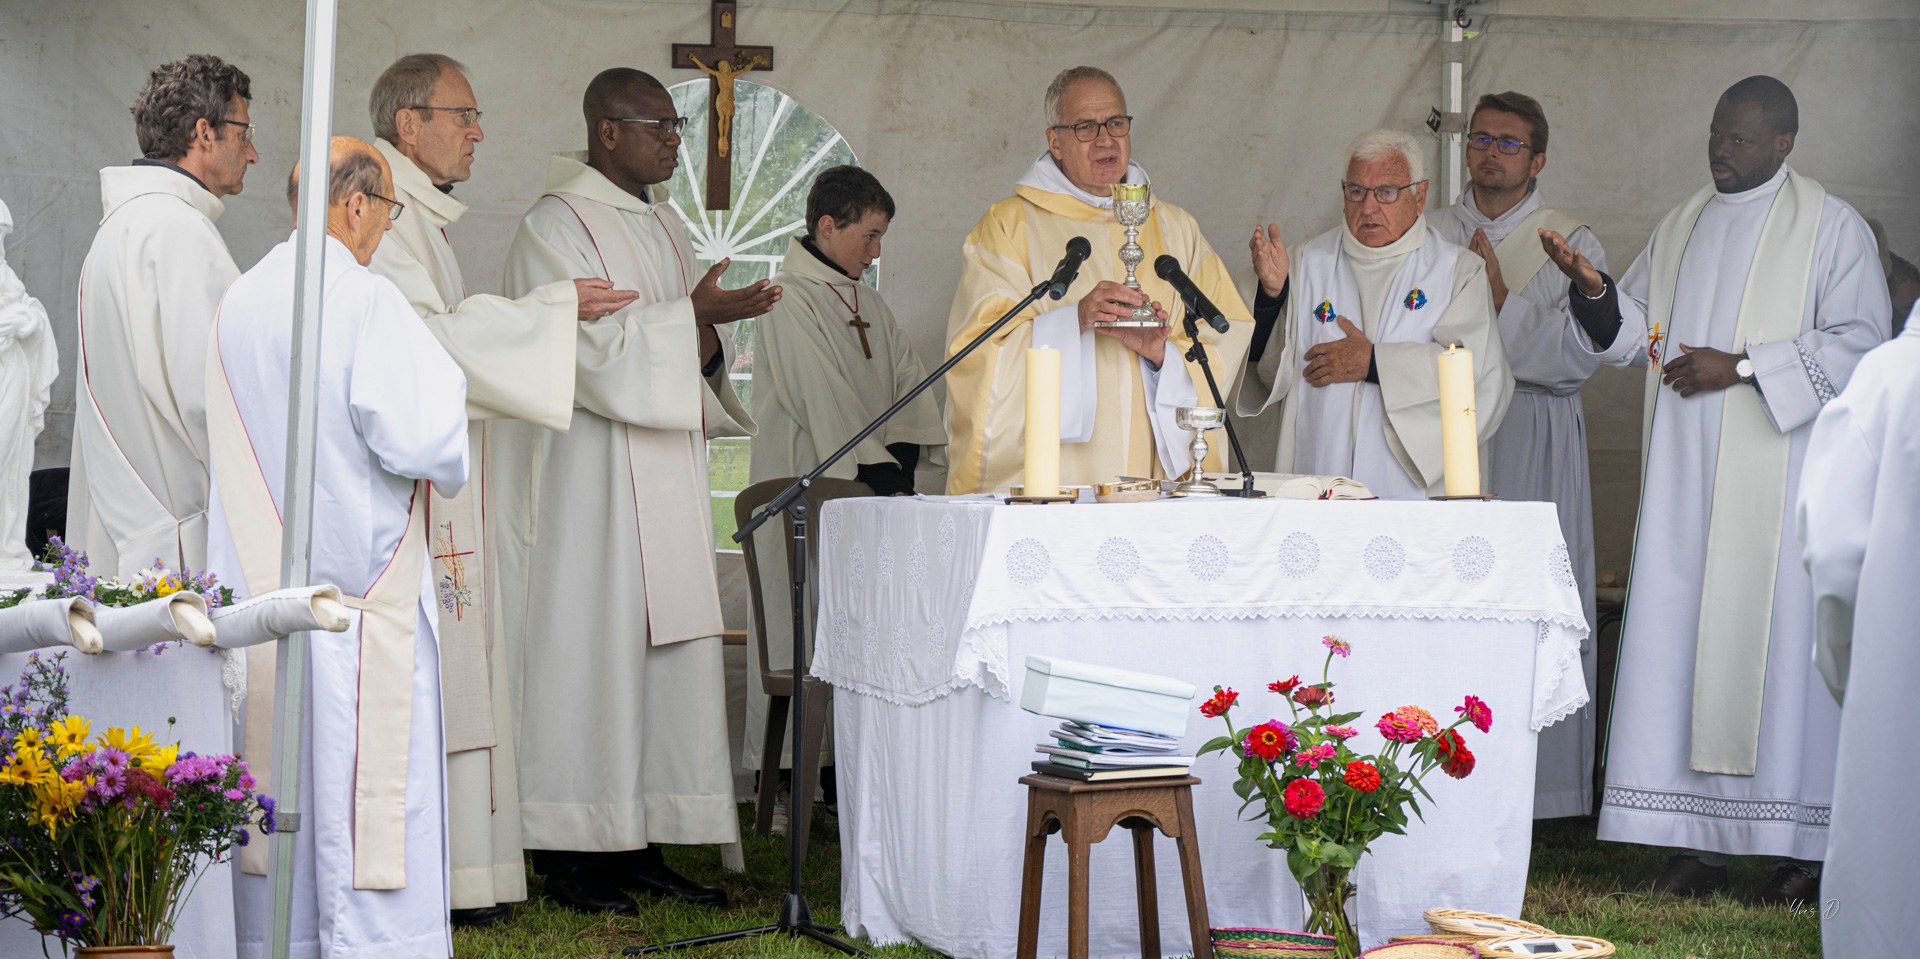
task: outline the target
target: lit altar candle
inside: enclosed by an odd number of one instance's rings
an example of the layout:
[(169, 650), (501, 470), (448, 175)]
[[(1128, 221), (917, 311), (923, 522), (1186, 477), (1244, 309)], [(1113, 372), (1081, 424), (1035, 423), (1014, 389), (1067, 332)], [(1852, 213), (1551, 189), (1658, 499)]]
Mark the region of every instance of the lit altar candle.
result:
[(1058, 496), (1060, 492), (1059, 458), (1060, 446), (1061, 354), (1057, 349), (1031, 347), (1026, 354), (1026, 397), (1024, 439), (1025, 464), (1023, 493), (1027, 496)]
[(1476, 496), (1481, 494), (1472, 352), (1456, 344), (1448, 346), (1438, 357), (1438, 377), (1445, 494), (1449, 496)]

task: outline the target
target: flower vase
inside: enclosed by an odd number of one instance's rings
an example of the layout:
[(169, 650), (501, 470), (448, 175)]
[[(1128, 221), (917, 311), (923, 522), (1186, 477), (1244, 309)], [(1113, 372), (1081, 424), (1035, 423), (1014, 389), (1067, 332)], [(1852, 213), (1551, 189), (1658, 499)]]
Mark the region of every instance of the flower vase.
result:
[(1306, 931), (1331, 936), (1336, 940), (1332, 959), (1357, 959), (1360, 953), (1357, 924), (1351, 913), (1352, 900), (1357, 891), (1349, 878), (1349, 869), (1324, 866), (1301, 884), (1309, 910)]
[(98, 946), (77, 948), (74, 959), (171, 959), (174, 953), (174, 945), (128, 945), (124, 946)]

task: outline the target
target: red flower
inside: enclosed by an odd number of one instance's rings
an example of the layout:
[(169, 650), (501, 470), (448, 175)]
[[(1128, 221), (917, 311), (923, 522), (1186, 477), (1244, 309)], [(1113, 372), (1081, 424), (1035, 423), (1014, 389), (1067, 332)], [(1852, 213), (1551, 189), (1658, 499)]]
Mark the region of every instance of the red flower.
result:
[(1292, 694), (1292, 700), (1300, 705), (1309, 707), (1330, 705), (1335, 701), (1330, 689), (1319, 686), (1303, 686), (1294, 690)]
[(1489, 732), (1492, 721), (1492, 710), (1484, 701), (1473, 695), (1467, 695), (1465, 699), (1463, 705), (1455, 708), (1455, 713), (1461, 713), (1478, 729), (1484, 733)]
[(1245, 735), (1244, 746), (1245, 753), (1270, 761), (1277, 759), (1284, 753), (1290, 752), (1297, 746), (1298, 740), (1292, 730), (1277, 721), (1272, 720), (1250, 728)]
[(1456, 730), (1448, 729), (1435, 738), (1438, 746), (1437, 755), (1441, 758), (1443, 772), (1456, 779), (1464, 779), (1473, 771), (1476, 759)]
[(1325, 792), (1318, 783), (1309, 778), (1300, 778), (1293, 781), (1285, 788), (1283, 801), (1285, 810), (1295, 818), (1306, 819), (1314, 817), (1323, 808), (1325, 801)]
[(1201, 713), (1208, 718), (1217, 718), (1224, 714), (1237, 701), (1238, 693), (1230, 688), (1223, 688), (1216, 686), (1214, 695), (1200, 706)]
[(1297, 674), (1284, 681), (1276, 681), (1268, 685), (1269, 690), (1283, 695), (1289, 693), (1302, 683)]
[(1347, 764), (1344, 779), (1349, 786), (1363, 793), (1370, 793), (1378, 789), (1382, 782), (1380, 773), (1376, 767), (1366, 762), (1356, 760)]

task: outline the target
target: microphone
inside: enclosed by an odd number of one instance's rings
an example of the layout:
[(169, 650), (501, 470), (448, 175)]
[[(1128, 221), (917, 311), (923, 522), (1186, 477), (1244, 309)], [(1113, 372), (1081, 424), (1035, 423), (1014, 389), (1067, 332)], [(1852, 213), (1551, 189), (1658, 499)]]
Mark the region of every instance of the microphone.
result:
[(1163, 254), (1155, 260), (1155, 274), (1172, 285), (1189, 309), (1219, 333), (1225, 333), (1229, 330), (1228, 322), (1223, 315), (1198, 288), (1182, 268), (1176, 258), (1170, 254)]
[(1076, 236), (1067, 241), (1065, 254), (1044, 286), (1053, 300), (1061, 300), (1065, 295), (1068, 288), (1075, 280), (1082, 264), (1090, 256), (1091, 248), (1089, 241), (1084, 236)]

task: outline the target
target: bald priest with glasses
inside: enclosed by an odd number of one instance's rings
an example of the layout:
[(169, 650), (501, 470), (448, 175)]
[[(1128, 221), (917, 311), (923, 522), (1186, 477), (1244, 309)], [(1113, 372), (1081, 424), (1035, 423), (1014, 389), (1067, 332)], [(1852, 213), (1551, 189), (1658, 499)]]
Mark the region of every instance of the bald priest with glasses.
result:
[(1421, 142), (1402, 132), (1380, 130), (1361, 135), (1350, 144), (1345, 175), (1339, 182), (1343, 224), (1308, 241), (1290, 257), (1274, 224), (1255, 228), (1250, 247), (1258, 284), (1249, 380), (1239, 399), (1240, 415), (1254, 415), (1277, 403), (1282, 406), (1277, 472), (1353, 477), (1384, 499), (1420, 499), (1443, 492), (1437, 357), (1446, 344), (1459, 343), (1473, 352), (1478, 433), (1482, 449), (1499, 426), (1513, 389), (1483, 258), (1431, 231), (1423, 214), (1428, 188)]
[[(1081, 65), (1058, 74), (1045, 94), (1047, 148), (1016, 182), (1014, 195), (993, 204), (964, 240), (962, 275), (948, 321), (949, 352), (963, 348), (1051, 273), (1071, 238), (1083, 235), (1093, 251), (1061, 302), (1043, 301), (954, 368), (949, 377), (949, 493), (966, 493), (1022, 484), (1025, 392), (1024, 359), (1028, 347), (1050, 347), (1062, 351), (1060, 481), (1070, 485), (1110, 481), (1119, 476), (1176, 477), (1190, 470), (1189, 437), (1173, 423), (1179, 406), (1214, 405), (1195, 389), (1203, 376), (1182, 358), (1190, 342), (1178, 326), (1179, 306), (1173, 287), (1154, 276), (1151, 263), (1170, 253), (1231, 323), (1225, 335), (1200, 327), (1223, 391), (1230, 391), (1252, 331), (1251, 316), (1225, 268), (1187, 212), (1155, 196), (1137, 241), (1144, 250), (1139, 292), (1122, 285), (1126, 270), (1117, 252), (1127, 239), (1113, 212), (1112, 184), (1149, 182), (1145, 171), (1131, 160), (1132, 136), (1137, 130), (1118, 82), (1105, 70)], [(1094, 322), (1129, 317), (1138, 305), (1148, 305), (1163, 321), (1172, 316), (1174, 328), (1099, 328)], [(1207, 466), (1222, 466), (1216, 452)]]

